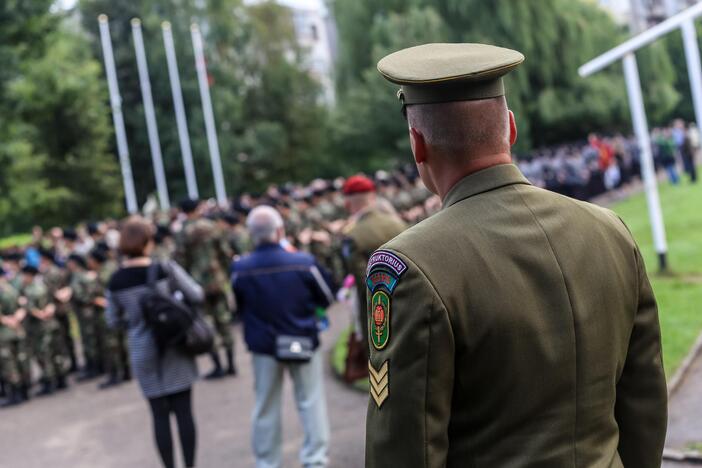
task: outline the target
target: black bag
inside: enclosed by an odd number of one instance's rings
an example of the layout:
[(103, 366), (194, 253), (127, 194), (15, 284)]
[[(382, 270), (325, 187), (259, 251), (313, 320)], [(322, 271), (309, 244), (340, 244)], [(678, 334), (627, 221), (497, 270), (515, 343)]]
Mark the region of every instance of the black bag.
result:
[(296, 362), (300, 363), (310, 361), (314, 354), (314, 344), (312, 338), (301, 336), (279, 335), (276, 338), (276, 360), (284, 362)]
[(156, 286), (159, 263), (154, 263), (147, 269), (147, 283), (149, 290), (141, 299), (142, 314), (146, 324), (150, 328), (160, 354), (164, 353), (167, 348), (177, 348), (191, 355), (199, 355), (210, 351), (214, 343), (214, 332), (199, 313), (182, 300), (183, 293), (173, 288), (169, 269), (164, 264), (162, 268), (167, 272), (171, 294), (162, 293)]

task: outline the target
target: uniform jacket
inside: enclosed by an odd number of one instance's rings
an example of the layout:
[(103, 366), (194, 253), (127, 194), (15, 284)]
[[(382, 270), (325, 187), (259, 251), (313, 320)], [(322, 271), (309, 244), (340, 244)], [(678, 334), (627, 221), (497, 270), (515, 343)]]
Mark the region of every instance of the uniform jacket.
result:
[(367, 418), (366, 467), (462, 467), (659, 467), (665, 438), (667, 395), (662, 361), (657, 307), (639, 250), (623, 222), (612, 212), (531, 186), (514, 165), (499, 165), (465, 177), (446, 195), (442, 211), (392, 240), (372, 256), (368, 266), (371, 394)]
[(189, 220), (185, 222), (181, 231), (177, 237), (176, 259), (205, 291), (206, 295), (213, 295), (220, 294), (226, 290), (227, 284), (227, 270), (233, 256), (223, 232), (213, 221), (205, 218), (194, 220)]
[[(396, 215), (384, 212), (377, 208), (372, 208), (364, 212), (360, 213), (345, 231), (345, 237), (342, 252), (346, 265), (346, 269), (353, 274), (358, 294), (358, 304), (360, 309), (358, 315), (364, 321), (366, 307), (365, 300), (366, 293), (365, 276), (366, 265), (371, 254), (382, 245), (402, 232), (406, 227), (405, 223)], [(364, 342), (367, 342), (366, 326), (362, 327)]]
[(234, 262), (232, 266), (232, 285), (244, 326), (244, 334), (247, 345), (251, 352), (270, 355), (275, 355), (275, 343), (277, 335), (305, 336), (312, 339), (316, 348), (319, 343), (315, 312), (318, 307), (327, 307), (334, 301), (328, 274), (321, 269), (310, 254), (286, 252), (279, 244), (265, 244), (258, 247), (251, 253)]
[[(168, 348), (160, 355), (151, 330), (144, 320), (141, 304), (142, 299), (150, 290), (148, 283), (148, 267), (124, 267), (114, 273), (110, 280), (106, 293), (108, 304), (106, 316), (108, 326), (114, 329), (126, 327), (131, 367), (145, 397), (150, 399), (180, 392), (189, 389), (198, 378), (198, 371), (195, 358), (177, 348)], [(163, 294), (169, 294), (176, 290), (181, 292), (190, 304), (199, 305), (204, 301), (204, 290), (175, 261), (161, 263), (158, 272), (156, 286)]]

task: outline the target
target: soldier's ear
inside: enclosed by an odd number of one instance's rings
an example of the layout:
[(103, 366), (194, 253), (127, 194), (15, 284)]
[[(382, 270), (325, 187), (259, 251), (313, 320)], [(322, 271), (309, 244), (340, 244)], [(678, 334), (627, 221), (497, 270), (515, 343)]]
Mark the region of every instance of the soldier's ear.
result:
[(515, 117), (512, 111), (510, 110), (508, 111), (509, 115), (509, 133), (510, 131), (509, 138), (510, 146), (512, 146), (516, 143), (518, 134)]
[(410, 127), (410, 138), (411, 146), (414, 157), (415, 163), (420, 164), (426, 162), (427, 152), (426, 143), (424, 137), (420, 131), (414, 127)]

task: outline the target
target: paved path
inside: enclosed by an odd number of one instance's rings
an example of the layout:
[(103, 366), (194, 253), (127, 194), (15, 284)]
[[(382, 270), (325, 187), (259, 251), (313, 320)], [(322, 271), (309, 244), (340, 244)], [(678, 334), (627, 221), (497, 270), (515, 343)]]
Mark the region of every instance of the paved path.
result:
[[(150, 418), (146, 401), (142, 397), (135, 382), (105, 391), (98, 391), (95, 383), (73, 385), (69, 391), (47, 398), (35, 399), (29, 404), (0, 412), (0, 466), (11, 468), (122, 468), (126, 467), (155, 468), (160, 467), (152, 440)], [(213, 382), (200, 382), (194, 388), (195, 415), (198, 427), (198, 468), (253, 467), (250, 445), (250, 414), (254, 399), (252, 371), (249, 357), (238, 339), (238, 353), (239, 377)], [(367, 396), (347, 388), (335, 379), (328, 364), (325, 377), (332, 436), (330, 468), (359, 468), (363, 466), (364, 441), (363, 437)], [(297, 455), (303, 437), (292, 397), (292, 386), (288, 378), (285, 383), (284, 420), (284, 467), (298, 467)], [(349, 322), (347, 311), (337, 306), (330, 313), (333, 327), (322, 336), (325, 359), (337, 335)], [(205, 359), (199, 367), (203, 373), (209, 369), (209, 362)]]
[[(702, 442), (702, 356), (697, 356), (689, 369), (685, 378), (671, 398), (669, 404), (669, 420), (666, 447), (671, 449), (680, 450), (686, 449), (689, 444)], [(678, 468), (700, 466), (700, 464), (690, 464), (674, 462), (665, 462), (664, 468)]]

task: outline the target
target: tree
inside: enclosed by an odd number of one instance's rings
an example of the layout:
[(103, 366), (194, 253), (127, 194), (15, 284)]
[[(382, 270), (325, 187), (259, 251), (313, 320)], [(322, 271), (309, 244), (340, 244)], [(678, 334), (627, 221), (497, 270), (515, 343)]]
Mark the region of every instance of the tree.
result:
[(70, 30), (61, 16), (49, 13), (51, 2), (10, 2), (0, 16), (9, 28), (0, 28), (0, 56), (4, 64), (0, 79), (0, 136), (4, 144), (0, 147), (0, 162), (4, 170), (0, 173), (0, 218), (7, 220), (0, 228), (2, 234), (28, 229), (35, 221), (45, 226), (120, 214), (121, 193), (116, 163), (106, 146), (110, 137), (109, 110), (102, 102), (104, 91), (99, 75), (99, 64), (88, 55), (86, 38)]
[(104, 12), (109, 18), (128, 137), (133, 166), (143, 169), (134, 174), (138, 197), (142, 199), (153, 190), (154, 184), (131, 34), (130, 18), (141, 18), (164, 161), (171, 193), (177, 198), (185, 196), (184, 178), (172, 104), (160, 25), (163, 20), (171, 21), (176, 46), (193, 153), (201, 196), (211, 196), (214, 192), (208, 149), (190, 38), (190, 22), (199, 22), (204, 38), (207, 63), (225, 181), (229, 193), (264, 189), (267, 184), (297, 179), (312, 178), (324, 164), (324, 144), (325, 110), (320, 101), (320, 88), (304, 67), (305, 52), (297, 45), (290, 10), (270, 1), (247, 6), (240, 0), (220, 0), (204, 2), (193, 0), (148, 0), (140, 2), (125, 0), (82, 0), (80, 4), (85, 29), (93, 35), (93, 52), (95, 57), (103, 57), (98, 40), (97, 16)]
[[(507, 99), (517, 118), (520, 133), (516, 151), (525, 151), (533, 147), (581, 138), (591, 131), (611, 132), (630, 129), (625, 87), (620, 66), (614, 66), (592, 78), (582, 79), (577, 74), (577, 68), (588, 60), (614, 46), (624, 38), (624, 33), (607, 14), (590, 2), (566, 0), (542, 0), (535, 2), (516, 0), (496, 0), (489, 2), (474, 0), (334, 0), (332, 4), (338, 23), (340, 45), (338, 91), (340, 103), (336, 117), (335, 142), (343, 154), (350, 154), (357, 134), (348, 129), (364, 129), (369, 115), (382, 115), (376, 106), (388, 106), (388, 100), (380, 102), (384, 84), (376, 76), (375, 63), (382, 54), (428, 41), (483, 42), (520, 50), (528, 58), (520, 68), (506, 78)], [(679, 98), (672, 86), (673, 76), (670, 60), (664, 51), (654, 48), (641, 54), (642, 74), (653, 92), (646, 95), (648, 107), (667, 113)], [(376, 134), (373, 138), (372, 160), (391, 162), (406, 152), (406, 144), (398, 144), (399, 124), (376, 123)], [(431, 21), (438, 27), (417, 30), (408, 25)], [(373, 32), (385, 29), (385, 33), (368, 34), (369, 23)]]

